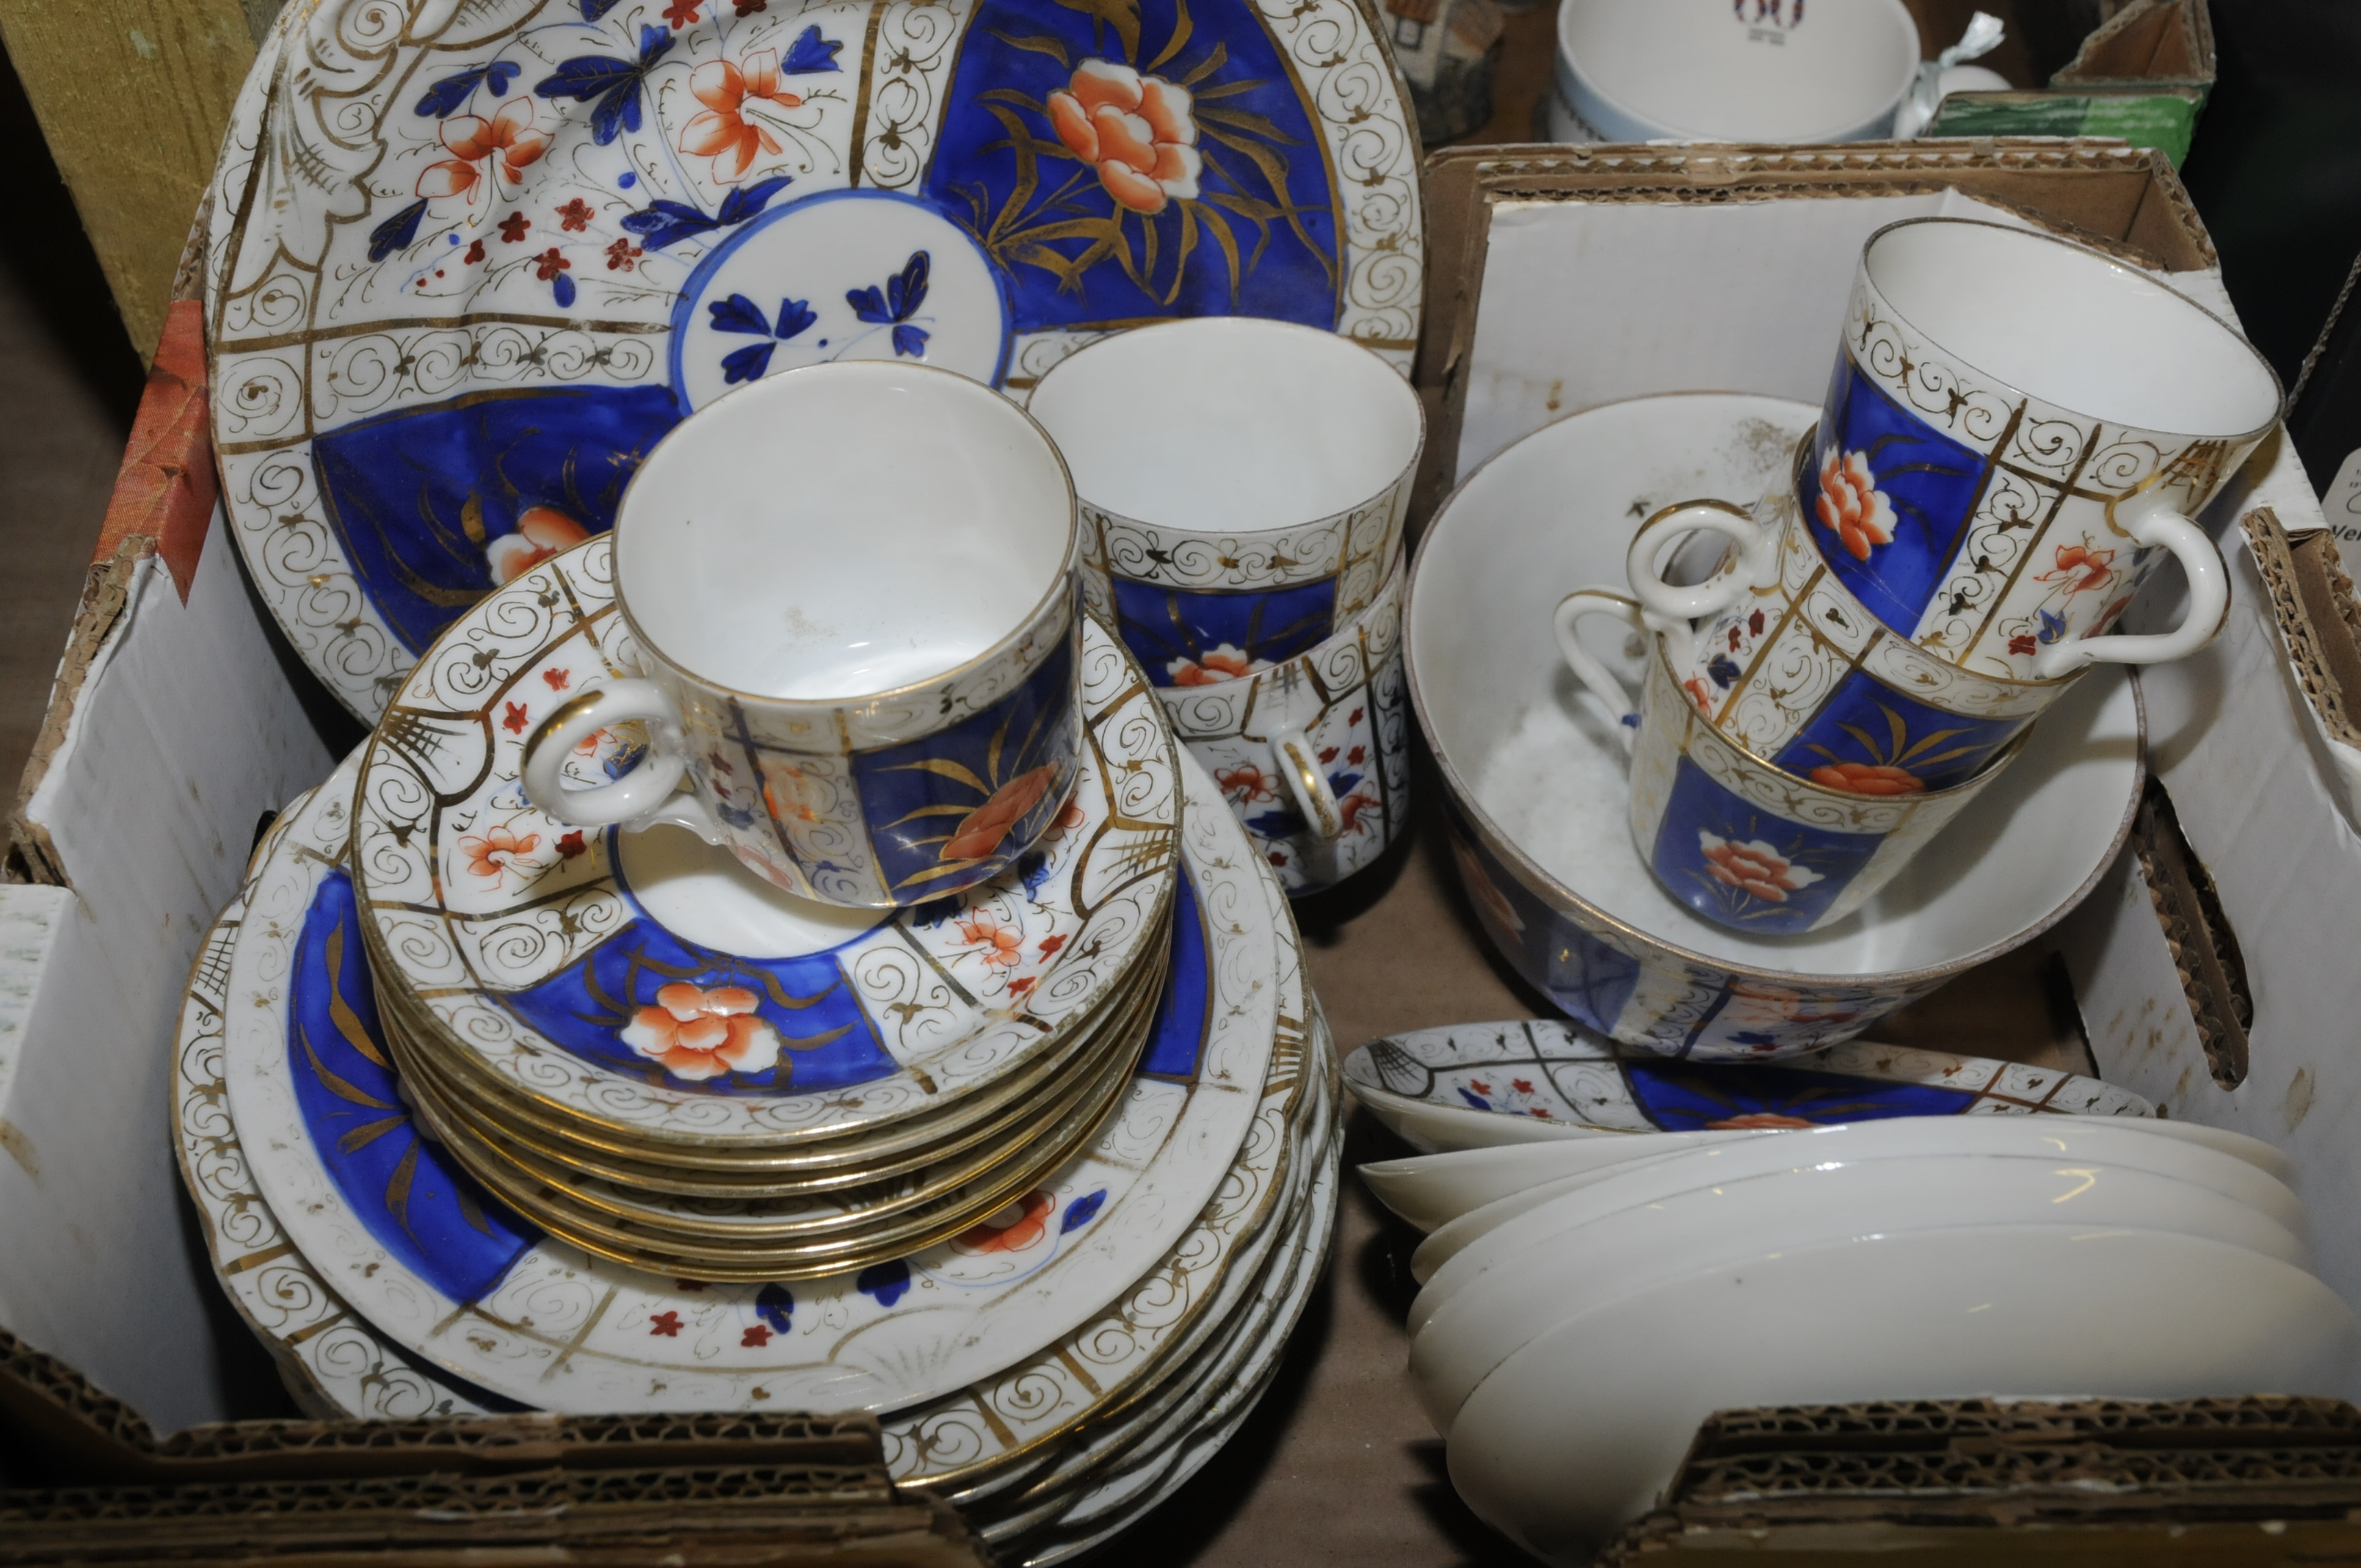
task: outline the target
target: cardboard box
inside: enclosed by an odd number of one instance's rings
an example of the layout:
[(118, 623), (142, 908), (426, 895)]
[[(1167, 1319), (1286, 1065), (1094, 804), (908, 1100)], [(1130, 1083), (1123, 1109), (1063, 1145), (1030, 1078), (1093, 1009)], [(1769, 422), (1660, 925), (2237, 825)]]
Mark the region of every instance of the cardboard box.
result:
[[(239, 1408), (239, 1323), (224, 1321), (208, 1263), (182, 1237), (165, 1103), (166, 1055), (183, 974), (207, 921), (234, 889), (256, 819), (323, 776), (351, 734), (291, 663), (245, 583), (219, 518), (188, 481), (196, 453), (158, 443), (132, 454), (126, 527), (94, 576), (16, 824), (21, 883), (0, 887), (0, 1323), (167, 1434), (221, 1420)], [(1805, 148), (1498, 148), (1446, 153), (1430, 170), (1429, 336), (1417, 379), (1433, 414), (1420, 520), (1460, 471), (1554, 416), (1609, 398), (1705, 385), (1818, 400), (1857, 246), (1878, 225), (1917, 211), (1991, 210), (2091, 238), (2219, 294), (2202, 230), (2164, 161), (2118, 146), (2000, 143)], [(1429, 1438), (1402, 1378), (1396, 1243), (1354, 1193), (1333, 1282), (1257, 1426), (1134, 1543), (1136, 1561), (1431, 1563), (1486, 1548), (1435, 1477)], [(1434, 840), (1422, 834), (1304, 916), (1312, 970), (1347, 1049), (1379, 1032), (1535, 1010), (1493, 962)], [(2045, 963), (2025, 954), (2000, 978), (1973, 974), (1936, 1001), (1947, 1047), (2054, 1054)]]

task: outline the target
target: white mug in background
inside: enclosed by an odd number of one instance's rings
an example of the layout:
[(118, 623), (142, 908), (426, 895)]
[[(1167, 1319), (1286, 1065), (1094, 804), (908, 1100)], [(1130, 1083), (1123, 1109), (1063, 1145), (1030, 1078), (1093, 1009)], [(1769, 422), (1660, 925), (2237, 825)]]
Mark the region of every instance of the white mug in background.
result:
[[(884, 361), (825, 365), (788, 371), (735, 390), (696, 412), (655, 446), (625, 491), (613, 532), (618, 617), (627, 636), (609, 647), (609, 663), (644, 674), (596, 685), (552, 712), (528, 738), (522, 778), (531, 803), (560, 821), (634, 830), (664, 822), (690, 828), (786, 891), (836, 905), (890, 908), (954, 894), (996, 875), (1047, 830), (1074, 784), (1081, 748), (1073, 490), (1054, 446), (1025, 411), (990, 389), (950, 372)], [(651, 745), (638, 766), (607, 786), (566, 788), (560, 769), (573, 747), (597, 731), (633, 720), (647, 726)]]

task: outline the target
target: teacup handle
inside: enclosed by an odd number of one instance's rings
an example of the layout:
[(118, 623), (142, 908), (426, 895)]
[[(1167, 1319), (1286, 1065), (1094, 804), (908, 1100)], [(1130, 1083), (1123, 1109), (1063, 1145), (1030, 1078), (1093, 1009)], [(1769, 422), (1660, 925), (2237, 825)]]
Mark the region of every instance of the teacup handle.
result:
[(2161, 547), (2180, 560), (2189, 585), (2189, 607), (2180, 626), (2167, 633), (2082, 636), (2050, 644), (2037, 654), (2031, 670), (2035, 679), (2048, 680), (2074, 673), (2092, 663), (2148, 663), (2178, 660), (2205, 646), (2218, 632), (2226, 615), (2229, 595), (2226, 565), (2216, 544), (2188, 518), (2169, 511), (2158, 511), (2126, 524), (2128, 533), (2143, 547)]
[[(1644, 612), (1645, 630), (1667, 632), (1687, 629), (1687, 623), (1730, 608), (1752, 587), (1769, 581), (1775, 568), (1776, 532), (1762, 525), (1745, 510), (1728, 502), (1708, 499), (1680, 502), (1658, 510), (1642, 524), (1627, 552), (1626, 576)], [(1683, 587), (1665, 583), (1655, 564), (1668, 537), (1700, 530), (1721, 533), (1739, 545), (1739, 557), (1703, 584)]]
[[(686, 828), (716, 846), (724, 839), (702, 803), (693, 795), (675, 794), (686, 771), (684, 737), (677, 711), (670, 696), (651, 681), (631, 678), (588, 689), (548, 714), (524, 741), (522, 780), (525, 795), (535, 807), (557, 820), (588, 828), (621, 824), (631, 832), (664, 823)], [(646, 721), (652, 729), (649, 753), (624, 776), (607, 785), (581, 789), (566, 788), (560, 774), (565, 760), (578, 742), (597, 730), (633, 720)]]
[(1620, 680), (1579, 640), (1576, 631), (1579, 621), (1594, 615), (1611, 615), (1644, 634), (1650, 630), (1642, 605), (1631, 598), (1598, 588), (1584, 588), (1568, 595), (1559, 605), (1554, 617), (1554, 629), (1563, 657), (1584, 685), (1606, 705), (1618, 720), (1618, 729), (1627, 752), (1634, 746), (1639, 718), (1636, 707)]
[(1319, 763), (1316, 751), (1301, 729), (1290, 727), (1274, 733), (1270, 740), (1283, 780), (1299, 810), (1321, 840), (1333, 841), (1342, 837), (1344, 827), (1342, 811)]

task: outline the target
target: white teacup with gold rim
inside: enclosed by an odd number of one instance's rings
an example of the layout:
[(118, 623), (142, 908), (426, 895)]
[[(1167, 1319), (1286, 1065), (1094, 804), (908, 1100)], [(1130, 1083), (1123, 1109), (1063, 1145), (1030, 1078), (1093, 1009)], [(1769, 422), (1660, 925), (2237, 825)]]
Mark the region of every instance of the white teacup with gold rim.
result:
[[(719, 399), (676, 427), (642, 463), (622, 500), (613, 535), (617, 598), (646, 678), (599, 685), (548, 714), (527, 740), (522, 779), (530, 800), (553, 817), (586, 826), (686, 826), (788, 892), (843, 906), (888, 907), (922, 903), (983, 883), (1014, 862), (1054, 821), (1075, 780), (1081, 751), (1074, 500), (1062, 461), (1040, 428), (1011, 401), (951, 372), (888, 362), (822, 365), (775, 375)], [(632, 720), (648, 725), (652, 745), (637, 767), (604, 787), (566, 788), (560, 766), (586, 736)]]

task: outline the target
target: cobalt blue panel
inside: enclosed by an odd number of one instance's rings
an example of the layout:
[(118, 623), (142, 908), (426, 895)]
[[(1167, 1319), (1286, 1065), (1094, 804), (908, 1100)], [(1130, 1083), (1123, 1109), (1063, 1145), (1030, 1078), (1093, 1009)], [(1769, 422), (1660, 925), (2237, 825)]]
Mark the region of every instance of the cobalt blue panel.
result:
[(1926, 791), (1938, 791), (1967, 781), (2026, 721), (2017, 718), (1998, 719), (1963, 718), (1927, 706), (1859, 670), (1850, 673), (1828, 702), (1772, 761), (1801, 777), (1824, 765), (1847, 762), (1898, 767), (1916, 780)]
[(1145, 1075), (1185, 1080), (1193, 1080), (1198, 1069), (1200, 1054), (1211, 1021), (1212, 992), (1209, 981), (1207, 942), (1192, 881), (1184, 872), (1177, 884), (1168, 978), (1138, 1071)]
[(1014, 691), (964, 720), (904, 745), (853, 753), (851, 764), (873, 853), (889, 889), (924, 891), (930, 880), (950, 874), (967, 875), (977, 862), (998, 861), (986, 874), (996, 874), (1011, 859), (1006, 847), (1030, 843), (1063, 806), (1071, 790), (1080, 715), (1073, 693), (1074, 637), (1070, 633)]
[(1113, 583), (1118, 632), (1158, 686), (1170, 686), (1192, 664), (1217, 679), (1232, 678), (1244, 670), (1206, 664), (1208, 655), (1269, 663), (1284, 663), (1325, 640), (1334, 629), (1336, 583), (1334, 577), (1283, 589), (1250, 592), (1184, 591), (1116, 577)]
[[(421, 653), (449, 623), (499, 583), (515, 575), (523, 551), (500, 543), (519, 532), (519, 520), (533, 509), (546, 509), (541, 533), (551, 543), (575, 543), (609, 529), (625, 485), (643, 457), (681, 416), (668, 387), (632, 387), (483, 393), (374, 417), (314, 437), (312, 451), (326, 513), (364, 589), (411, 652)], [(509, 561), (510, 570), (496, 570), (495, 558)]]
[[(1813, 540), (1832, 573), (1882, 622), (1906, 636), (1914, 635), (1928, 604), (1949, 572), (1984, 485), (1984, 459), (1891, 400), (1856, 367), (1849, 354), (1840, 355), (1809, 471), (1802, 477), (1799, 498)], [(1890, 543), (1877, 543), (1864, 536), (1849, 543), (1820, 519), (1821, 474), (1832, 455), (1841, 460), (1859, 455), (1890, 512)]]
[(372, 1236), (411, 1269), (456, 1301), (474, 1301), (492, 1288), (518, 1258), (540, 1241), (540, 1234), (475, 1184), (437, 1143), (422, 1136), (401, 1095), (379, 1025), (349, 875), (338, 869), (322, 880), (306, 914), (290, 990), (288, 1056), (300, 1113), (321, 1161)]
[(1620, 1066), (1633, 1099), (1653, 1125), (1671, 1132), (1737, 1127), (1836, 1124), (1897, 1117), (1959, 1114), (1976, 1100), (1975, 1094), (1940, 1086), (1886, 1082), (1768, 1065), (1717, 1065), (1626, 1058)]
[(1685, 756), (1681, 759), (1651, 858), (1652, 869), (1668, 892), (1714, 921), (1772, 933), (1791, 933), (1806, 929), (1884, 842), (1880, 835), (1832, 833), (1784, 821), (1732, 795)]
[[(1123, 325), (1177, 316), (1252, 314), (1332, 329), (1340, 306), (1340, 224), (1323, 138), (1254, 5), (1190, 6), (1180, 0), (1093, 5), (983, 0), (963, 34), (925, 192), (953, 219), (968, 225), (1008, 279), (1015, 331)], [(1087, 101), (1098, 93), (1135, 128), (1101, 141)], [(1156, 389), (1141, 388), (1142, 417), (1152, 417)]]
[[(668, 1089), (734, 1096), (829, 1090), (883, 1079), (899, 1069), (866, 1017), (837, 957), (841, 948), (783, 959), (749, 959), (688, 945), (650, 918), (631, 919), (578, 961), (533, 987), (500, 997), (512, 1012), (551, 1040), (587, 1060), (659, 1080)], [(664, 1072), (658, 1062), (635, 1048), (625, 1031), (655, 1044), (666, 1033), (658, 992), (674, 985), (744, 990), (757, 1000), (749, 1015), (772, 1030), (778, 1040), (775, 1065), (751, 1071), (729, 1070), (712, 1078), (686, 1079)]]
[(1523, 979), (1540, 989), (1572, 1017), (1603, 1033), (1611, 1034), (1638, 983), (1639, 961), (1597, 940), (1537, 898), (1483, 846), (1464, 822), (1455, 802), (1448, 802), (1454, 852), (1481, 923)]

